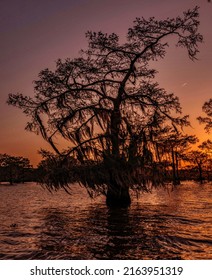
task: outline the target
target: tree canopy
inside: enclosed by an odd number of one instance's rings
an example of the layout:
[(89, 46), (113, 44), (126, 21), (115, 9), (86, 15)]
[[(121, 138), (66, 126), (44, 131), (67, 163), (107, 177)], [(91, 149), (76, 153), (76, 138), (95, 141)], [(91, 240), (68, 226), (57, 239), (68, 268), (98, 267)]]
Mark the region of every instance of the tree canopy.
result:
[[(79, 180), (90, 189), (105, 191), (105, 187), (113, 192), (120, 193), (130, 187), (147, 190), (147, 181), (156, 186), (160, 181), (155, 180), (158, 163), (157, 159), (156, 146), (160, 134), (173, 130), (177, 132), (179, 128), (189, 124), (188, 116), (181, 116), (182, 111), (179, 100), (173, 93), (167, 93), (155, 80), (156, 71), (150, 67), (150, 63), (164, 58), (170, 37), (175, 36), (177, 40), (176, 46), (186, 48), (190, 59), (195, 60), (198, 52), (198, 43), (202, 43), (202, 36), (198, 31), (198, 6), (185, 12), (182, 17), (170, 18), (163, 20), (157, 20), (153, 17), (148, 19), (143, 18), (136, 18), (132, 27), (128, 29), (125, 43), (120, 42), (118, 35), (114, 33), (110, 34), (89, 31), (85, 34), (88, 41), (88, 48), (81, 51), (80, 56), (74, 59), (58, 60), (55, 71), (44, 69), (39, 74), (39, 80), (35, 81), (35, 94), (33, 98), (19, 94), (9, 94), (8, 104), (21, 108), (30, 119), (25, 129), (41, 135), (51, 146), (59, 158), (65, 159), (71, 157), (78, 161), (78, 165), (89, 170), (84, 177), (81, 168)], [(58, 137), (66, 139), (70, 146), (60, 149)]]
[(203, 106), (202, 107), (203, 112), (208, 116), (205, 117), (198, 117), (199, 122), (205, 124), (205, 131), (209, 133), (211, 131), (212, 127), (212, 98), (210, 99), (208, 100), (210, 101), (205, 102)]
[(28, 158), (13, 156), (6, 154), (0, 154), (0, 181), (7, 181), (11, 184), (15, 182), (25, 181), (24, 180), (24, 174), (26, 170), (32, 167)]

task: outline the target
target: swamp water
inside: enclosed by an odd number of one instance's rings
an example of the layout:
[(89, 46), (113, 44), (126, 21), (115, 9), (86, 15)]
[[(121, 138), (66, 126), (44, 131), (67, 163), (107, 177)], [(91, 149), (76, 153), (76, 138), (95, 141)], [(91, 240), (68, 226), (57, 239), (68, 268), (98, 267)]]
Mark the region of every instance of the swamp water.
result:
[(186, 182), (169, 192), (163, 189), (155, 190), (151, 193), (142, 193), (139, 199), (133, 198), (131, 207), (127, 210), (110, 210), (105, 206), (105, 197), (98, 197), (93, 200), (89, 198), (85, 189), (74, 184), (71, 189), (72, 195), (70, 196), (62, 190), (52, 194), (35, 183), (20, 184), (12, 186), (6, 185), (0, 185), (0, 259), (105, 259), (212, 259), (212, 183), (200, 185), (192, 182)]

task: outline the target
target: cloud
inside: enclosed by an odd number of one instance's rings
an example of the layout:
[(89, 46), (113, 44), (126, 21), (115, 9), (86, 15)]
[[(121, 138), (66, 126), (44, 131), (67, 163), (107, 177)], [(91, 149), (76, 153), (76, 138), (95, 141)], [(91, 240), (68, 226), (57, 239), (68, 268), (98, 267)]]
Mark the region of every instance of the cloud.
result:
[(184, 87), (188, 85), (189, 84), (185, 82), (186, 83), (184, 83), (180, 86)]

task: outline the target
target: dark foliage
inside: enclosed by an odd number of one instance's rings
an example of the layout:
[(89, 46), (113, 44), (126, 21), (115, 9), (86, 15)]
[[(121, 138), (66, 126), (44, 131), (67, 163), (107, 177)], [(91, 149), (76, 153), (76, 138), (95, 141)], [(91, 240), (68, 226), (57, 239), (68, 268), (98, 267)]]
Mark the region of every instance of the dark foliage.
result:
[(209, 133), (212, 128), (212, 99), (209, 99), (209, 101), (204, 103), (203, 107), (202, 108), (203, 112), (208, 116), (206, 117), (198, 117), (199, 122), (205, 124), (205, 131)]
[(32, 175), (32, 167), (28, 158), (12, 156), (7, 154), (0, 154), (0, 181), (3, 181), (11, 183), (10, 184), (27, 181)]

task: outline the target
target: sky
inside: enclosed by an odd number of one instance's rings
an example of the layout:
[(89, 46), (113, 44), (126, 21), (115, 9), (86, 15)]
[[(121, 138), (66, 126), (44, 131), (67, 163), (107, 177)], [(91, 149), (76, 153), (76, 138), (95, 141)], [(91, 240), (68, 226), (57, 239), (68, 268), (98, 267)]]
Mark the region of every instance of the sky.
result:
[(189, 114), (192, 126), (184, 132), (197, 135), (201, 141), (211, 139), (211, 135), (206, 134), (202, 125), (200, 126), (196, 119), (199, 115), (203, 115), (201, 107), (205, 101), (212, 97), (212, 34), (211, 30), (212, 22), (212, 4), (205, 0), (105, 0), (0, 0), (0, 7), (0, 125), (0, 153), (6, 153), (10, 155), (27, 157), (35, 167), (41, 159), (38, 153), (39, 148), (51, 149), (41, 137), (24, 130), (27, 119), (20, 109), (5, 104), (9, 93), (22, 93), (33, 97), (33, 81), (37, 79), (39, 71), (46, 68), (55, 69), (55, 63), (58, 58), (64, 59), (77, 57), (79, 51), (87, 45), (85, 34), (87, 30), (108, 32), (116, 32), (123, 40), (128, 28), (132, 26), (133, 20), (137, 17), (143, 17), (148, 18), (153, 16), (160, 19), (182, 15), (185, 10), (200, 6), (200, 32), (204, 38), (204, 43), (199, 46), (198, 60), (194, 62), (189, 59), (185, 50), (178, 48), (171, 44), (164, 59), (152, 65), (159, 71), (155, 79), (168, 92), (172, 92), (179, 97), (183, 110), (183, 114)]

